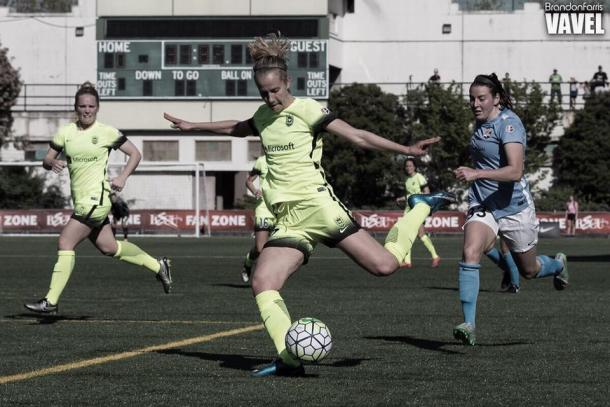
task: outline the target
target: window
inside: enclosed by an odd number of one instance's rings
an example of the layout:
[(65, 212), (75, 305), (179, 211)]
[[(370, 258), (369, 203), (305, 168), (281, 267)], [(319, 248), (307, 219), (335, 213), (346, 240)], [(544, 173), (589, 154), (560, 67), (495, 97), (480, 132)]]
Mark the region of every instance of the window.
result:
[(176, 45), (166, 45), (165, 48), (165, 64), (170, 65), (175, 65), (177, 62), (177, 49)]
[(25, 152), (25, 161), (41, 161), (45, 157), (48, 150), (49, 146), (48, 142), (32, 142), (27, 145)]
[(225, 94), (228, 96), (235, 96), (236, 92), (236, 88), (235, 83), (237, 81), (228, 80), (226, 81), (225, 82)]
[(238, 81), (237, 82), (237, 95), (240, 96), (247, 96), (247, 81), (245, 80), (240, 80)]
[(222, 45), (214, 45), (213, 48), (213, 64), (215, 64), (219, 65), (224, 64), (224, 46)]
[(185, 82), (182, 80), (175, 80), (175, 96), (184, 96), (185, 94)]
[(319, 66), (319, 54), (315, 53), (310, 53), (309, 56), (309, 67), (312, 68), (318, 68)]
[(178, 141), (163, 141), (143, 140), (143, 159), (146, 161), (178, 161), (179, 157), (178, 149), (179, 145)]
[(113, 68), (114, 66), (114, 54), (110, 53), (105, 53), (104, 56), (104, 68)]
[(248, 49), (246, 49), (245, 63), (249, 65), (253, 63), (253, 62), (252, 58)]
[(304, 90), (305, 88), (305, 78), (301, 77), (300, 77), (298, 78), (297, 79), (297, 90)]
[(125, 83), (125, 78), (118, 78), (118, 90), (120, 91), (125, 90), (125, 86), (126, 82)]
[(243, 64), (243, 49), (242, 45), (234, 44), (232, 45), (231, 46), (231, 64)]
[(196, 88), (196, 81), (194, 80), (187, 80), (186, 83), (186, 95), (189, 96), (195, 96), (197, 95)]
[(209, 64), (209, 45), (205, 44), (203, 45), (199, 45), (198, 48), (198, 63), (201, 64)]
[(152, 96), (153, 94), (153, 81), (151, 80), (143, 80), (142, 83), (143, 88), (142, 89), (142, 95), (145, 96)]
[(248, 149), (247, 153), (248, 159), (249, 161), (253, 161), (263, 154), (263, 150), (260, 141), (256, 140), (251, 140), (249, 141), (248, 142)]
[(191, 45), (180, 45), (179, 49), (180, 53), (179, 59), (180, 61), (180, 65), (189, 65), (191, 64), (192, 56), (192, 49)]
[(307, 66), (307, 53), (303, 52), (299, 52), (297, 55), (297, 64), (299, 68), (306, 68)]
[(196, 161), (232, 161), (231, 146), (232, 145), (231, 141), (207, 141), (196, 141), (196, 152), (195, 157)]
[(144, 54), (140, 55), (138, 55), (138, 62), (141, 63), (148, 63), (148, 59), (149, 59), (148, 55)]

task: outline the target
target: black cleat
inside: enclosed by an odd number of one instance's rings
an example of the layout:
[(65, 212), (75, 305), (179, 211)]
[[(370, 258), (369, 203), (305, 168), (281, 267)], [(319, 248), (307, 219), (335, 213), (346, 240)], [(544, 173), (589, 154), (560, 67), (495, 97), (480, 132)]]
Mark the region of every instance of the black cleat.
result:
[(166, 294), (170, 293), (172, 284), (171, 268), (171, 264), (170, 260), (164, 257), (159, 259), (160, 269), (156, 276), (157, 280), (160, 281), (163, 286), (164, 291)]
[(252, 371), (252, 376), (257, 377), (277, 376), (292, 377), (301, 377), (305, 375), (304, 366), (301, 364), (295, 367), (288, 366), (280, 359), (275, 359), (269, 364), (261, 367)]
[(28, 303), (24, 304), (25, 308), (31, 311), (42, 314), (51, 315), (56, 315), (58, 311), (58, 304), (52, 304), (45, 298), (44, 298), (34, 303)]

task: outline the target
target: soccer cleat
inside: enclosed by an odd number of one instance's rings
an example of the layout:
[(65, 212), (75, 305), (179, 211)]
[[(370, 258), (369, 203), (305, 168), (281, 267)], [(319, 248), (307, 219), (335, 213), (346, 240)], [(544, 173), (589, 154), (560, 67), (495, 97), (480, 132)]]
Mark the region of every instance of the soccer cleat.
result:
[(556, 253), (555, 260), (562, 262), (563, 266), (562, 270), (559, 274), (554, 276), (553, 283), (556, 290), (564, 290), (569, 284), (569, 278), (567, 262), (567, 256), (563, 253)]
[(170, 260), (164, 257), (159, 259), (160, 269), (156, 276), (157, 280), (160, 281), (163, 286), (164, 291), (167, 295), (171, 290), (172, 281), (171, 270), (171, 264)]
[(512, 283), (510, 283), (508, 288), (504, 291), (507, 293), (510, 293), (515, 294), (519, 293), (520, 289), (520, 287)]
[(470, 346), (474, 346), (476, 344), (475, 327), (469, 323), (462, 323), (454, 328), (453, 333), (454, 338), (462, 342), (462, 344)]
[(438, 268), (440, 264), (441, 260), (441, 258), (440, 257), (436, 257), (432, 259), (432, 262), (431, 267), (434, 268)]
[(286, 364), (280, 359), (275, 359), (269, 364), (256, 369), (252, 371), (252, 376), (257, 377), (277, 376), (292, 377), (297, 377), (305, 375), (304, 368), (302, 364), (296, 367), (293, 367)]
[(28, 303), (24, 304), (25, 308), (31, 311), (42, 314), (53, 315), (57, 314), (58, 310), (58, 304), (52, 304), (45, 298), (44, 298), (34, 303)]
[(456, 198), (455, 194), (447, 192), (440, 192), (432, 194), (413, 194), (409, 196), (408, 201), (409, 208), (413, 208), (416, 204), (420, 203), (424, 203), (430, 207), (430, 213), (432, 213), (451, 203), (456, 202)]
[(251, 271), (251, 267), (244, 265), (242, 270), (241, 272), (241, 276), (243, 283), (248, 283), (250, 279)]

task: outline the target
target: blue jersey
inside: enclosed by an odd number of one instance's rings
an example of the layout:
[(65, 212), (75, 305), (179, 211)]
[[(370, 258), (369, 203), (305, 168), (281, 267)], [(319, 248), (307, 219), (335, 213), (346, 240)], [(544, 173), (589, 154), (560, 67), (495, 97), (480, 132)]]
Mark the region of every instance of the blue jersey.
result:
[[(526, 146), (526, 132), (522, 123), (518, 116), (509, 109), (503, 109), (496, 118), (490, 121), (477, 124), (470, 142), (470, 153), (475, 169), (493, 170), (506, 166), (508, 162), (504, 148), (504, 144), (513, 143), (522, 144), (525, 152)], [(469, 207), (482, 205), (490, 210), (496, 219), (517, 213), (529, 206), (534, 206), (527, 181), (524, 176), (517, 182), (502, 182), (486, 179), (480, 179), (471, 184), (469, 192)]]

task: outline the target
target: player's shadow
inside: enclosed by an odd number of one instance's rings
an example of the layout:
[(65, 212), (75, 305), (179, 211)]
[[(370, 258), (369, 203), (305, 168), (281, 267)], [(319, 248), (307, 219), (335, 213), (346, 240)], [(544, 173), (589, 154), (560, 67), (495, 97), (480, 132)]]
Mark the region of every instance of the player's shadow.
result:
[[(169, 355), (175, 355), (198, 358), (203, 360), (219, 362), (219, 366), (224, 368), (247, 371), (251, 371), (256, 368), (269, 362), (269, 358), (262, 359), (255, 357), (231, 354), (222, 354), (186, 351), (179, 349), (170, 349), (168, 350), (159, 350), (158, 353)], [(339, 359), (335, 360), (330, 363), (324, 362), (323, 366), (335, 367), (340, 368), (357, 366), (367, 359), (350, 358), (348, 359)], [(305, 377), (317, 377), (317, 374), (306, 374)]]
[(239, 289), (249, 289), (252, 287), (248, 284), (240, 284), (220, 283), (214, 283), (216, 284), (211, 284), (211, 286), (222, 287), (234, 288)]
[(382, 340), (386, 341), (403, 343), (423, 349), (430, 350), (447, 354), (463, 354), (460, 352), (442, 348), (448, 345), (452, 345), (455, 343), (449, 342), (438, 341), (413, 337), (409, 336), (368, 336), (364, 339), (377, 340)]
[[(461, 355), (465, 353), (448, 349), (444, 349), (445, 346), (451, 346), (460, 345), (462, 344), (456, 341), (450, 342), (438, 341), (408, 336), (371, 336), (364, 339), (381, 340), (403, 343), (427, 350), (430, 350), (447, 354), (452, 354)], [(525, 345), (531, 344), (530, 342), (518, 341), (513, 342), (497, 343), (483, 344), (477, 343), (476, 347), (501, 347)], [(464, 349), (471, 349), (470, 347)]]
[(584, 255), (580, 256), (574, 255), (569, 255), (568, 257), (568, 261), (571, 262), (610, 262), (610, 257), (609, 253), (604, 255)]
[(3, 318), (18, 320), (31, 320), (33, 324), (37, 324), (41, 325), (52, 324), (63, 321), (84, 321), (92, 319), (92, 317), (87, 315), (79, 316), (55, 315), (44, 315), (29, 313), (21, 313), (23, 314), (8, 315)]
[[(451, 291), (458, 292), (458, 287), (447, 287), (433, 286), (429, 286), (431, 287), (426, 287), (427, 289), (434, 290), (438, 290)], [(484, 289), (480, 289), (479, 292), (490, 292), (494, 293), (498, 291), (496, 291)]]

